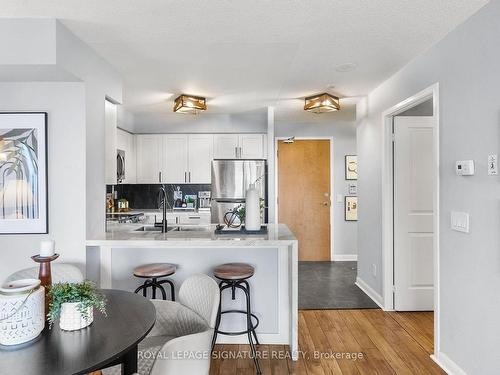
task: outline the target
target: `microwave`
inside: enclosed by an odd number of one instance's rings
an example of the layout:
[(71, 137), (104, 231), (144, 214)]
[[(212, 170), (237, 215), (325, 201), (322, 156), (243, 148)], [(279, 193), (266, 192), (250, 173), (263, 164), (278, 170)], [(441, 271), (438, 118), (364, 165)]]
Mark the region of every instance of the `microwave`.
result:
[(120, 183), (125, 179), (125, 151), (117, 149), (117, 164), (116, 162), (117, 169), (117, 182)]

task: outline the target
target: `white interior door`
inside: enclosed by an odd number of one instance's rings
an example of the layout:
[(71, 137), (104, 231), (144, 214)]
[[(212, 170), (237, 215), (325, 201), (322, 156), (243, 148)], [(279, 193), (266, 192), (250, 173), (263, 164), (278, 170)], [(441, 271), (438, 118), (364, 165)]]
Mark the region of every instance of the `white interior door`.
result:
[(435, 118), (426, 116), (414, 117), (394, 117), (394, 132), (395, 136), (394, 151), (394, 257), (395, 311), (409, 311), (434, 310), (433, 294), (434, 290), (434, 266), (433, 262), (434, 242), (433, 223), (435, 210), (434, 206), (435, 170), (433, 143), (435, 124)]

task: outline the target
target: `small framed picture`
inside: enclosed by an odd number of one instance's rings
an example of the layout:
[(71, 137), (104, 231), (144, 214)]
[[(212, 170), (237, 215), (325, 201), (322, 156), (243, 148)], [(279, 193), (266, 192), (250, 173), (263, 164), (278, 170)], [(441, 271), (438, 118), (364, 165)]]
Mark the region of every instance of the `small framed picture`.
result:
[(357, 155), (346, 155), (345, 158), (345, 179), (348, 180), (357, 180), (358, 175), (357, 170)]
[(357, 195), (357, 187), (356, 183), (349, 183), (348, 185), (348, 189), (349, 195)]
[(345, 199), (345, 221), (357, 221), (358, 219), (358, 208), (357, 197), (355, 196), (346, 196)]

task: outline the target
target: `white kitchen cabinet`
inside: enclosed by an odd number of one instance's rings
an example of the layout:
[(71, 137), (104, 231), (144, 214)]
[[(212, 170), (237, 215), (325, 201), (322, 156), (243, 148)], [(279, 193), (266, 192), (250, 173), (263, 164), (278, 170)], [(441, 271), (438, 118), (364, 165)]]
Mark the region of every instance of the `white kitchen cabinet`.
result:
[(122, 181), (123, 184), (131, 184), (136, 183), (136, 153), (135, 136), (132, 134), (117, 127), (117, 142), (116, 146), (117, 150), (121, 150), (125, 152), (125, 177)]
[(266, 135), (262, 134), (239, 134), (239, 158), (244, 159), (262, 159), (266, 158), (266, 152), (267, 148), (266, 141)]
[(238, 134), (214, 134), (214, 158), (219, 159), (232, 159), (237, 158), (238, 152)]
[(184, 225), (209, 225), (211, 217), (210, 212), (185, 212), (187, 213), (182, 213), (178, 215), (178, 223)]
[(263, 159), (267, 158), (266, 135), (264, 134), (216, 134), (214, 137), (214, 158), (219, 159)]
[(183, 134), (172, 134), (170, 135), (164, 135), (163, 138), (162, 165), (162, 182), (167, 183), (185, 183), (189, 182), (188, 173), (189, 173), (188, 162), (188, 136)]
[(130, 180), (126, 177), (126, 183), (162, 183), (181, 184), (186, 183), (209, 184), (211, 180), (211, 162), (214, 158), (219, 159), (263, 159), (267, 158), (266, 134), (162, 134), (151, 134), (149, 135), (137, 135), (135, 144), (136, 162), (135, 180), (133, 171)]
[(163, 135), (149, 134), (151, 135), (137, 135), (136, 138), (137, 164), (137, 172), (136, 170), (137, 183), (142, 183), (146, 184), (159, 183), (161, 180), (162, 169)]
[(211, 183), (211, 162), (213, 158), (213, 136), (209, 134), (191, 134), (188, 138), (188, 183), (207, 184)]

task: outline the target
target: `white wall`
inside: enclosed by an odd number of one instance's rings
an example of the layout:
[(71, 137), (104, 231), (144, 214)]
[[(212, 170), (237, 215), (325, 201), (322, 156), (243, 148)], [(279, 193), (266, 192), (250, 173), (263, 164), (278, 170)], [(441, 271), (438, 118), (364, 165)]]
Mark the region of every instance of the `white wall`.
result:
[(196, 115), (172, 113), (144, 113), (134, 114), (134, 122), (133, 129), (126, 129), (138, 133), (246, 133), (250, 132), (257, 133), (267, 133), (267, 109), (263, 108), (261, 111), (248, 113), (226, 114), (213, 114), (206, 112)]
[(60, 261), (78, 264), (84, 271), (85, 253), (85, 216), (81, 214), (85, 211), (85, 176), (85, 95), (83, 83), (25, 83), (0, 83), (0, 111), (48, 111), (48, 163), (49, 235), (0, 235), (0, 247), (2, 251), (0, 266), (0, 281), (16, 270), (37, 265), (29, 257), (37, 253), (41, 239), (48, 238), (56, 239), (57, 251), (61, 253)]
[(85, 85), (86, 100), (85, 104), (86, 114), (86, 201), (86, 230), (88, 240), (105, 232), (105, 119), (104, 112), (106, 96), (116, 102), (122, 102), (122, 79), (112, 66), (97, 55), (93, 50), (74, 35), (61, 23), (57, 21), (57, 64), (81, 79)]
[[(500, 365), (500, 357), (497, 350), (500, 346), (500, 326), (498, 318), (500, 303), (498, 288), (500, 284), (500, 201), (499, 176), (487, 176), (486, 163), (488, 154), (499, 154), (500, 99), (498, 92), (500, 85), (499, 63), (500, 59), (500, 1), (492, 1), (427, 52), (417, 58), (371, 93), (365, 101), (366, 117), (360, 120), (357, 129), (359, 168), (358, 272), (360, 277), (377, 292), (382, 293), (381, 271), (374, 278), (371, 274), (372, 263), (382, 268), (381, 227), (381, 178), (382, 112), (436, 82), (440, 84), (440, 283), (441, 352), (445, 354), (468, 374), (496, 374)], [(466, 234), (450, 230), (450, 210), (470, 212), (471, 232)], [(477, 174), (469, 178), (455, 176), (454, 161), (462, 159), (475, 159)]]
[(338, 255), (357, 255), (357, 222), (346, 222), (344, 219), (344, 203), (336, 203), (336, 194), (346, 195), (348, 192), (348, 181), (345, 180), (345, 175), (344, 156), (350, 154), (356, 154), (356, 129), (355, 122), (351, 121), (333, 121), (329, 122), (308, 124), (296, 124), (276, 122), (275, 129), (275, 137), (287, 137), (291, 136), (302, 137), (329, 136), (333, 137), (334, 163), (333, 167), (334, 181), (332, 200), (334, 211), (333, 227), (334, 229), (334, 247), (333, 251), (334, 257)]
[[(0, 236), (1, 248), (10, 250), (8, 261), (0, 266), (0, 277), (21, 267), (32, 265), (29, 256), (37, 251), (37, 245), (41, 237), (54, 237), (62, 254), (61, 261), (80, 263), (85, 262), (85, 238), (91, 238), (104, 232), (105, 212), (105, 194), (104, 151), (105, 147), (104, 126), (104, 98), (109, 97), (119, 102), (122, 98), (122, 85), (121, 78), (108, 63), (54, 19), (1, 19), (0, 30), (9, 33), (0, 35), (0, 49), (9, 49), (9, 54), (0, 54), (0, 72), (14, 73), (14, 77), (0, 73), (0, 79), (21, 81), (26, 83), (2, 83), (0, 110), (36, 110), (49, 112), (49, 162), (53, 163), (49, 168), (49, 234), (45, 236), (26, 235)], [(51, 79), (59, 82), (66, 80), (73, 83), (44, 83), (39, 81)]]

